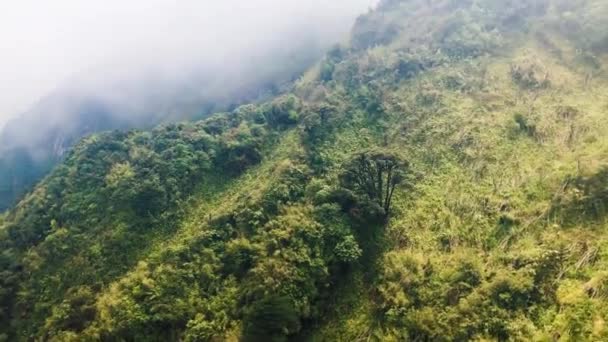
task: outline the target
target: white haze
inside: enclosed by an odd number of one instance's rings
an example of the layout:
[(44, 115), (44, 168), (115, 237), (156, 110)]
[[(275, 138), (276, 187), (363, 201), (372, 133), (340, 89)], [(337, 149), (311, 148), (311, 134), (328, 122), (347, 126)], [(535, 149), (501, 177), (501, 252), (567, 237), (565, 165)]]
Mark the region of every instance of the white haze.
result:
[(180, 74), (204, 65), (229, 69), (231, 63), (246, 63), (266, 55), (265, 47), (290, 46), (299, 34), (304, 37), (309, 34), (322, 38), (321, 44), (328, 44), (344, 39), (356, 17), (374, 5), (377, 0), (131, 0), (86, 1), (82, 0), (2, 0), (0, 7), (0, 129), (8, 118), (26, 110), (45, 95), (68, 82), (76, 75), (102, 80), (106, 78), (127, 78), (143, 70), (169, 74)]

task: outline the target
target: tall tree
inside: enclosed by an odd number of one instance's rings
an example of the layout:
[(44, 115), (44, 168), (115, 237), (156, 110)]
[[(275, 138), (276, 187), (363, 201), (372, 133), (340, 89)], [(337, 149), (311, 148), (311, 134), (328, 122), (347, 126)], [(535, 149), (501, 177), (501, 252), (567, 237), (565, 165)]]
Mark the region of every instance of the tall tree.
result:
[(392, 199), (396, 186), (403, 182), (405, 174), (409, 168), (409, 162), (403, 160), (395, 154), (391, 152), (379, 150), (365, 151), (356, 153), (345, 165), (340, 179), (342, 186), (353, 191), (358, 194), (364, 196), (373, 201), (383, 208), (386, 216), (389, 215)]

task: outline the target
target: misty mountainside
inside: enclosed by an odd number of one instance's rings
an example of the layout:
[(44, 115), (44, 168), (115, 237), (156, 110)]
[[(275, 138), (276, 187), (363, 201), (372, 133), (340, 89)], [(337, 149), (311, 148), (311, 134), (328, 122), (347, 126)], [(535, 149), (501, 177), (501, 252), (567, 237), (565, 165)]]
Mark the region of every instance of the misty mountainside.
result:
[(115, 129), (124, 130), (132, 128), (149, 129), (159, 124), (204, 118), (215, 112), (231, 110), (240, 104), (262, 101), (288, 89), (294, 79), (313, 64), (323, 54), (324, 44), (313, 34), (291, 34), (296, 42), (288, 47), (268, 45), (268, 51), (223, 58), (221, 66), (208, 63), (183, 71), (161, 70), (163, 74), (154, 74), (160, 72), (150, 67), (139, 70), (114, 70), (109, 66), (97, 68), (75, 76), (62, 87), (41, 100), (29, 110), (11, 121), (0, 131), (0, 211), (5, 210), (28, 191), (49, 172), (56, 163), (60, 162), (71, 147), (82, 138), (93, 133)]
[(608, 3), (602, 0), (382, 0), (375, 9), (357, 19), (348, 45), (333, 47), (289, 89), (258, 103), (248, 104), (193, 122), (160, 125), (149, 129), (95, 133), (80, 141), (27, 196), (0, 218), (0, 341), (608, 341), (608, 142)]

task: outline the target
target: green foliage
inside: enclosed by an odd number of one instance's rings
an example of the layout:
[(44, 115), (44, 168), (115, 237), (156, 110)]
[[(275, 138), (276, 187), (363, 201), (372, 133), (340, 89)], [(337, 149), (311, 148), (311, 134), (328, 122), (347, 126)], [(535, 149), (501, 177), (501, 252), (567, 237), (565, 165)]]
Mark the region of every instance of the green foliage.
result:
[(249, 240), (242, 238), (238, 238), (228, 242), (226, 245), (225, 255), (223, 259), (224, 267), (228, 274), (233, 274), (240, 277), (244, 276), (255, 264), (255, 259), (261, 252), (258, 246), (252, 244)]
[(359, 246), (355, 239), (353, 235), (348, 235), (343, 238), (343, 240), (338, 243), (335, 248), (335, 253), (337, 257), (340, 261), (348, 263), (353, 262), (359, 259), (362, 255), (362, 251)]
[[(511, 269), (503, 267), (495, 272), (484, 270), (473, 255), (465, 256), (462, 251), (455, 255), (436, 255), (428, 258), (421, 255), (404, 252), (388, 253), (383, 272), (383, 281), (380, 289), (386, 317), (407, 331), (407, 338), (414, 339), (467, 340), (488, 337), (499, 340), (518, 335), (530, 337), (534, 330), (533, 315), (530, 311), (546, 297), (534, 297), (534, 292), (540, 285), (533, 276), (535, 272), (532, 268)], [(544, 266), (539, 265), (537, 270), (547, 270)]]
[(364, 196), (366, 200), (370, 201), (378, 205), (383, 211), (385, 216), (389, 216), (392, 199), (396, 187), (406, 180), (409, 163), (400, 159), (397, 155), (382, 151), (364, 151), (356, 154), (344, 167), (344, 172), (340, 177), (342, 186), (347, 189), (351, 190), (360, 195)]
[(299, 99), (291, 94), (286, 96), (280, 97), (270, 103), (266, 104), (262, 109), (263, 115), (270, 126), (276, 128), (284, 127), (298, 122), (299, 114), (301, 108), (301, 104)]
[(550, 85), (549, 74), (545, 67), (537, 61), (535, 61), (528, 59), (523, 60), (511, 65), (511, 77), (516, 84), (525, 89), (539, 89), (546, 88)]
[(240, 174), (249, 167), (260, 162), (262, 158), (260, 150), (262, 142), (261, 136), (255, 136), (249, 126), (244, 123), (239, 126), (231, 129), (223, 138), (220, 143), (221, 149), (216, 158), (219, 164), (229, 173), (236, 175)]
[(298, 320), (297, 315), (289, 298), (276, 296), (270, 296), (259, 301), (252, 305), (250, 311), (245, 318), (244, 322), (243, 337), (243, 341), (259, 342), (264, 341), (276, 342), (287, 341), (287, 336), (297, 330), (298, 326)]
[(497, 31), (489, 30), (469, 14), (465, 12), (457, 12), (456, 14), (448, 18), (441, 28), (435, 32), (435, 40), (442, 51), (449, 57), (455, 59), (461, 59), (475, 57), (494, 51), (498, 46), (500, 41)]
[(93, 292), (89, 287), (81, 286), (80, 287), (72, 288), (66, 292), (66, 296), (62, 303), (54, 307), (51, 314), (46, 320), (44, 330), (49, 336), (55, 336), (67, 331), (81, 332), (85, 327), (87, 323), (93, 319), (96, 313), (95, 306), (95, 297)]
[[(287, 93), (267, 103), (244, 106), (199, 122), (161, 126), (149, 132), (110, 132), (89, 137), (27, 197), (0, 221), (0, 340), (142, 340), (183, 341), (249, 340), (253, 341), (318, 340), (420, 341), (523, 340), (603, 341), (608, 335), (608, 297), (606, 213), (606, 102), (608, 83), (600, 70), (605, 63), (596, 12), (604, 10), (599, 2), (467, 0), (461, 1), (387, 0), (357, 21), (350, 47), (335, 47)], [(593, 50), (556, 26), (556, 17), (579, 30), (597, 33)], [(593, 63), (581, 64), (581, 56), (594, 55)], [(598, 28), (582, 27), (588, 17)]]
[(565, 184), (564, 193), (555, 199), (552, 209), (552, 215), (558, 219), (564, 224), (571, 224), (577, 221), (591, 220), (592, 221), (603, 220), (608, 212), (608, 189), (606, 185), (608, 182), (608, 169), (602, 168), (594, 174), (588, 175), (581, 175), (575, 178), (568, 178)]
[[(256, 129), (255, 119), (241, 112), (241, 119), (235, 115), (223, 121), (213, 118), (203, 122), (160, 127), (151, 132), (109, 133), (93, 136), (76, 147), (64, 163), (30, 196), (8, 215), (4, 230), (7, 236), (3, 242), (7, 251), (13, 251), (24, 258), (15, 275), (7, 265), (7, 276), (2, 295), (6, 299), (7, 309), (16, 312), (34, 312), (31, 320), (43, 320), (52, 314), (54, 322), (69, 314), (60, 312), (52, 313), (50, 305), (32, 307), (41, 288), (50, 281), (62, 283), (62, 287), (50, 296), (48, 300), (61, 308), (70, 288), (85, 286), (99, 286), (100, 282), (110, 280), (136, 264), (135, 255), (146, 249), (154, 235), (170, 233), (181, 219), (185, 200), (206, 178), (223, 169), (229, 173), (238, 173), (261, 161), (261, 147), (273, 139), (263, 127)], [(19, 301), (25, 304), (11, 308), (16, 284), (13, 279), (18, 279), (24, 268), (30, 273), (29, 279), (20, 281), (22, 289)], [(23, 329), (36, 334), (43, 329), (39, 323)], [(52, 328), (58, 335), (62, 331), (75, 331), (69, 323), (67, 327)], [(82, 317), (88, 324), (95, 317), (89, 316)], [(132, 324), (127, 320), (121, 324)]]
[(536, 134), (536, 125), (533, 123), (529, 122), (529, 119), (525, 116), (520, 113), (516, 113), (514, 116), (514, 120), (517, 125), (519, 130), (523, 132), (527, 135), (533, 138)]

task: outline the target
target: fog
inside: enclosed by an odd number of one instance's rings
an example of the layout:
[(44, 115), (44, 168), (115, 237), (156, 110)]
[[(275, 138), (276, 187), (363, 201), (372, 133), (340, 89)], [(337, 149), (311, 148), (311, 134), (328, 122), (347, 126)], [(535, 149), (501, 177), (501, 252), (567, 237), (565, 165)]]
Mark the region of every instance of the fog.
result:
[(33, 0), (8, 0), (0, 2), (0, 75), (2, 79), (0, 91), (0, 129), (8, 119), (28, 110), (48, 94), (63, 88), (86, 88), (91, 92), (103, 92), (112, 88), (115, 81), (127, 82), (131, 79), (155, 85), (182, 81), (188, 74), (208, 70), (225, 72), (234, 79), (252, 77), (257, 64), (277, 55), (282, 58), (281, 63), (297, 58), (298, 49), (322, 49), (332, 43), (344, 40), (356, 16), (365, 12), (375, 4), (375, 0), (164, 0), (112, 0), (98, 1), (64, 0), (45, 1)]

